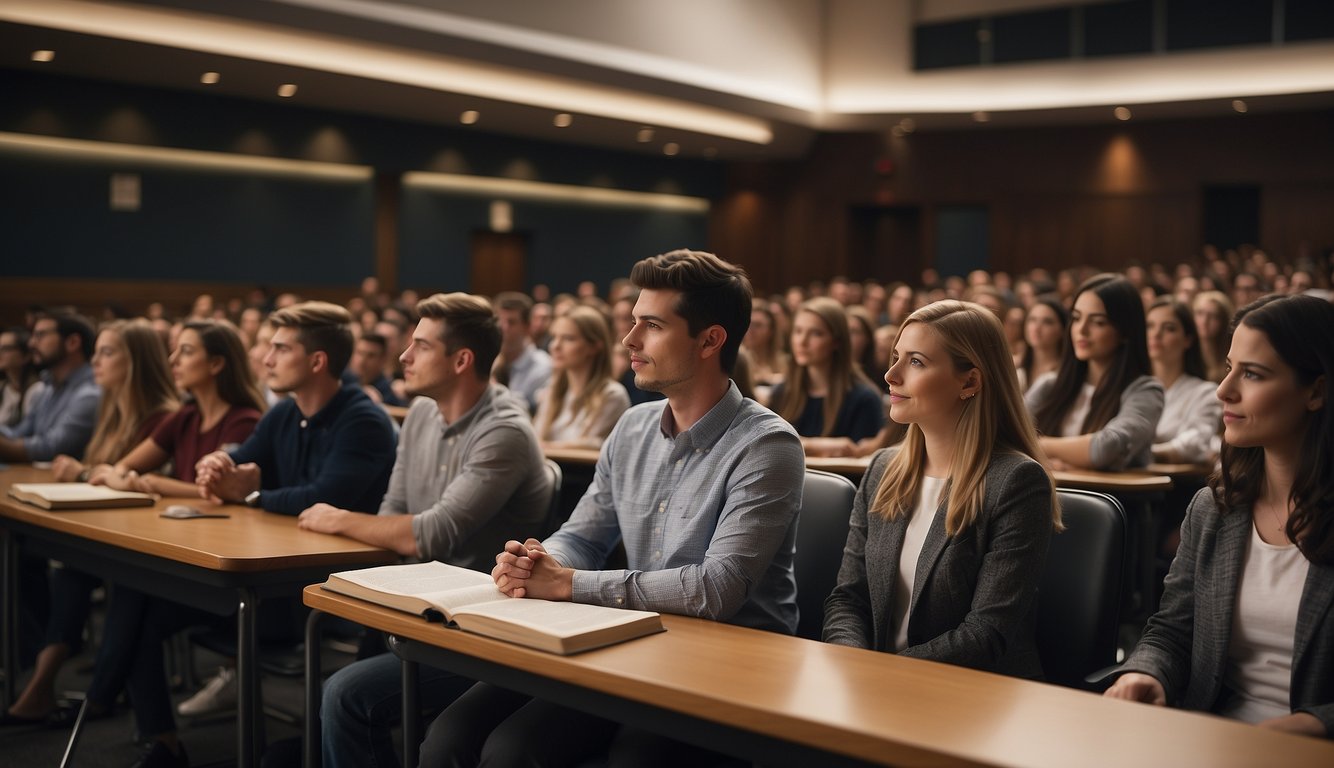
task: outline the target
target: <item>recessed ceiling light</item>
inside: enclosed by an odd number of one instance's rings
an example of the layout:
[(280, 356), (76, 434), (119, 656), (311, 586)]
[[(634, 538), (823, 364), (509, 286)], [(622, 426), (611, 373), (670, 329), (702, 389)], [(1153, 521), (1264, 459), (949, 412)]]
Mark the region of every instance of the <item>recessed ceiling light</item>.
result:
[(991, 118), (989, 113), (985, 111), (978, 111), (973, 113), (972, 118), (974, 122), (981, 123), (985, 123), (989, 122)]
[(567, 113), (557, 113), (553, 119), (553, 126), (560, 128), (564, 128), (568, 127), (572, 124), (573, 120), (572, 116)]
[(675, 142), (668, 142), (663, 147), (664, 154), (670, 156), (674, 156), (678, 154), (680, 150), (679, 144)]
[(218, 83), (220, 80), (220, 74), (217, 72), (210, 71), (202, 73), (200, 79), (200, 83), (209, 85)]
[(649, 127), (642, 127), (637, 133), (636, 139), (640, 143), (646, 143), (651, 142), (654, 136), (654, 129)]
[(1240, 99), (1234, 99), (1231, 104), (1235, 112), (1240, 113), (1246, 113), (1249, 107), (1245, 101)]
[(43, 63), (52, 61), (55, 56), (55, 52), (51, 50), (43, 50), (34, 50), (31, 55), (31, 60), (35, 62), (41, 62)]
[(915, 129), (915, 121), (911, 118), (904, 118), (899, 122), (898, 126), (904, 134), (912, 133)]
[(480, 115), (478, 111), (474, 110), (466, 110), (460, 114), (460, 122), (465, 125), (472, 125), (478, 122)]
[(1117, 120), (1124, 121), (1130, 120), (1132, 116), (1131, 109), (1121, 106), (1114, 109), (1114, 115)]
[(277, 93), (280, 97), (287, 98), (294, 96), (297, 91), (297, 87), (295, 84), (287, 83), (279, 86)]

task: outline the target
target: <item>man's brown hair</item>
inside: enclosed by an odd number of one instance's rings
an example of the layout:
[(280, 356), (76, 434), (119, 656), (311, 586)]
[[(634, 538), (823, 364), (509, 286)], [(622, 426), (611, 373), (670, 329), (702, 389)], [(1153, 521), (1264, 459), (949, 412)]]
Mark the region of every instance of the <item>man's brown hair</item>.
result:
[(297, 338), (308, 354), (318, 351), (324, 352), (328, 360), (328, 372), (335, 380), (341, 377), (351, 357), (354, 341), (351, 329), (352, 316), (343, 307), (327, 302), (309, 301), (290, 306), (273, 312), (268, 318), (273, 328), (293, 328), (297, 330)]
[(480, 381), (489, 378), (492, 365), (500, 352), (501, 334), (490, 302), (484, 297), (458, 292), (446, 294), (437, 293), (418, 302), (415, 309), (420, 317), (444, 321), (444, 332), (441, 339), (447, 351), (451, 353), (463, 348), (471, 349), (474, 359), (474, 373)]

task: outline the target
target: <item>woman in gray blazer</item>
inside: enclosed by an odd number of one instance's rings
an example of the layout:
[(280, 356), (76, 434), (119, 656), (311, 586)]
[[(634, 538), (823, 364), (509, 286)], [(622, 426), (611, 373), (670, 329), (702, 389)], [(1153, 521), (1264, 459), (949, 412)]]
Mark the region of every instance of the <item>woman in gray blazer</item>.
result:
[(838, 581), (825, 606), (823, 640), (1030, 678), (1042, 677), (1034, 639), (1035, 593), (1051, 534), (1061, 523), (1050, 476), (1034, 457), (1040, 455), (1034, 430), (1022, 404), (1016, 375), (999, 320), (982, 306), (943, 300), (913, 312), (898, 334), (886, 379), (890, 386), (890, 418), (909, 427), (902, 445), (876, 453), (857, 493)]
[(1181, 529), (1181, 545), (1167, 577), (1161, 606), (1106, 696), (1213, 712), (1270, 728), (1329, 738), (1334, 732), (1334, 487), (1334, 305), (1309, 296), (1269, 296), (1242, 309), (1234, 320), (1228, 372), (1216, 391), (1225, 411), (1221, 469), (1191, 502)]
[(1164, 404), (1164, 386), (1153, 378), (1147, 349), (1145, 313), (1139, 293), (1124, 276), (1108, 273), (1089, 278), (1080, 286), (1073, 299), (1066, 350), (1057, 371), (1038, 378), (1024, 396), (1041, 437), (1039, 443), (1055, 468), (1074, 467), (1110, 471), (1147, 465), (1152, 460), (1151, 449)]

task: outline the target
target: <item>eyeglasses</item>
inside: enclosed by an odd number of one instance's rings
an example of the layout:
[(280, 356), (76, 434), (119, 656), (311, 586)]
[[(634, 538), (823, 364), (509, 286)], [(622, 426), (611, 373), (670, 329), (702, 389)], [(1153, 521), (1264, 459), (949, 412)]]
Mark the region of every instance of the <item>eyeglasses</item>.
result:
[(32, 339), (39, 339), (51, 334), (55, 334), (58, 333), (58, 329), (52, 328), (45, 328), (43, 329), (36, 329), (32, 331), (31, 336)]

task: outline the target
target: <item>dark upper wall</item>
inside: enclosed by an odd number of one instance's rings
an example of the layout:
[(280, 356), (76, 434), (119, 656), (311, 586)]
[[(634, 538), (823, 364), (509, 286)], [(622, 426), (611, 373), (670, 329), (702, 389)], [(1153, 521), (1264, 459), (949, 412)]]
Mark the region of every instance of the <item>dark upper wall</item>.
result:
[[(259, 171), (219, 171), (166, 167), (138, 162), (63, 158), (0, 149), (0, 272), (13, 275), (350, 285), (375, 271), (375, 221), (382, 215), (374, 181), (295, 178)], [(385, 175), (421, 170), (710, 197), (721, 192), (722, 169), (715, 163), (620, 153), (280, 105), (6, 71), (0, 73), (5, 108), (0, 111), (0, 131), (120, 143), (366, 165)], [(603, 285), (624, 274), (634, 259), (679, 246), (706, 246), (707, 215), (632, 208), (590, 208), (545, 201), (514, 203), (514, 226), (529, 237), (528, 283), (547, 282), (556, 290), (572, 289), (580, 279), (593, 279)], [(469, 281), (471, 233), (489, 228), (488, 199), (407, 187), (395, 204), (400, 285), (466, 290)], [(116, 213), (108, 205), (110, 173), (137, 172), (142, 178), (142, 210)]]

